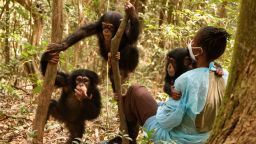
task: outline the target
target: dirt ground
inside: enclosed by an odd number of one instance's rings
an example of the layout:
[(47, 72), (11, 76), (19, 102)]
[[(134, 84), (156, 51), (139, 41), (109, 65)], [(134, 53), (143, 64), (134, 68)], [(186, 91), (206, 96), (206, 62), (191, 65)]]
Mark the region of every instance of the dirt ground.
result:
[[(34, 95), (20, 91), (16, 91), (16, 93), (12, 95), (5, 95), (0, 92), (0, 144), (10, 143), (11, 144), (23, 144), (30, 143), (32, 139), (33, 135), (32, 128), (32, 122), (34, 118), (36, 109), (37, 108), (36, 101), (38, 95)], [(107, 94), (102, 94), (102, 101), (103, 107), (100, 115), (96, 120), (86, 122), (86, 131), (83, 136), (82, 141), (87, 144), (97, 143), (103, 140), (106, 140), (115, 136), (118, 132), (119, 123), (118, 119), (116, 102), (112, 100), (111, 96), (103, 96)], [(45, 126), (44, 143), (49, 144), (60, 144), (65, 142), (68, 138), (68, 134), (67, 130), (63, 124), (57, 121), (52, 118), (51, 117)], [(138, 139), (142, 139), (142, 135), (141, 133)]]

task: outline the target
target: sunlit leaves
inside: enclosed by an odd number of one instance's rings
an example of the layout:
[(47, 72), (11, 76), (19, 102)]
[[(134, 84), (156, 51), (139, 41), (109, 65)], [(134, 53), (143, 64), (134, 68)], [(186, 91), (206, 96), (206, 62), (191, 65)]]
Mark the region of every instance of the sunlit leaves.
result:
[(25, 10), (23, 7), (19, 6), (15, 6), (14, 8), (16, 11), (18, 13), (25, 19), (29, 20), (30, 16), (30, 15), (29, 11)]

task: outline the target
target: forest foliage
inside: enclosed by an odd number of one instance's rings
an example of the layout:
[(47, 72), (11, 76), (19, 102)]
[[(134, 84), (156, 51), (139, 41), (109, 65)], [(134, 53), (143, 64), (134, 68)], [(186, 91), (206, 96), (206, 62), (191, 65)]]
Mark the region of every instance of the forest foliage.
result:
[[(0, 141), (8, 142), (13, 141), (28, 141), (33, 135), (31, 129), (31, 125), (35, 112), (37, 96), (41, 89), (42, 81), (42, 77), (39, 71), (39, 60), (41, 55), (45, 50), (51, 38), (51, 28), (52, 0), (1, 0), (0, 3), (0, 66)], [(140, 60), (139, 65), (134, 73), (130, 77), (126, 85), (134, 83), (138, 83), (147, 87), (159, 101), (167, 99), (162, 90), (164, 75), (165, 54), (168, 50), (178, 47), (186, 47), (186, 45), (192, 38), (195, 33), (200, 27), (208, 25), (222, 27), (226, 29), (232, 35), (225, 53), (218, 61), (224, 68), (228, 69), (230, 65), (232, 50), (234, 43), (234, 35), (236, 30), (239, 5), (239, 0), (164, 0), (160, 1), (156, 0), (137, 0), (135, 6), (139, 16), (142, 27), (138, 45), (140, 53)], [(61, 59), (58, 68), (67, 72), (77, 68), (87, 68), (97, 72), (100, 76), (101, 84), (100, 88), (105, 106), (101, 117), (95, 121), (87, 124), (88, 128), (84, 137), (84, 141), (93, 142), (105, 139), (114, 135), (118, 126), (118, 121), (115, 116), (117, 108), (116, 103), (111, 99), (112, 93), (110, 83), (107, 77), (107, 64), (99, 55), (99, 48), (96, 37), (90, 37), (82, 41), (79, 46), (74, 46), (61, 53)], [(82, 24), (96, 21), (104, 12), (112, 10), (119, 11), (124, 14), (124, 0), (66, 0), (64, 3), (64, 37), (73, 32)], [(65, 137), (58, 135), (59, 131), (63, 131), (63, 126), (55, 121), (50, 121), (46, 126), (46, 133), (47, 141), (64, 141)], [(111, 126), (114, 120), (115, 126)]]

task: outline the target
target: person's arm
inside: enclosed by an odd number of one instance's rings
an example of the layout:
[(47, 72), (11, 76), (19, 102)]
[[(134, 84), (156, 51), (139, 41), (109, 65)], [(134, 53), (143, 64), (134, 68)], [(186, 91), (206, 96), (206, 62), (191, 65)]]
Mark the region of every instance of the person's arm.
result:
[[(169, 130), (175, 128), (173, 127), (177, 127), (182, 121), (183, 116), (185, 112), (185, 108), (184, 99), (183, 93), (186, 93), (181, 89), (177, 88), (177, 91), (180, 91), (182, 95), (181, 94), (181, 99), (177, 100), (173, 100), (173, 98), (171, 98), (163, 105), (158, 108), (156, 115), (157, 122), (164, 128), (169, 129)], [(186, 82), (184, 79), (181, 81), (185, 81), (185, 83), (182, 85), (186, 87)], [(175, 82), (176, 84), (176, 81)]]
[(173, 105), (171, 107), (166, 105), (166, 104), (163, 105), (158, 108), (156, 116), (157, 121), (162, 127), (170, 130), (179, 125), (182, 121), (183, 116), (185, 112), (185, 107), (180, 105), (180, 101), (172, 101), (178, 103), (176, 107), (174, 102)]
[[(185, 103), (185, 99), (186, 99), (185, 95), (187, 95), (189, 91), (188, 90), (187, 80), (186, 77), (185, 78), (181, 78), (176, 80), (175, 83), (181, 83), (178, 85), (174, 85), (177, 86), (175, 91), (180, 92), (181, 94), (181, 98), (176, 100), (170, 99), (163, 105), (159, 107), (156, 116), (157, 121), (163, 128), (172, 129), (177, 126), (181, 123), (186, 109), (185, 108), (186, 104)], [(182, 88), (178, 86), (182, 84)]]

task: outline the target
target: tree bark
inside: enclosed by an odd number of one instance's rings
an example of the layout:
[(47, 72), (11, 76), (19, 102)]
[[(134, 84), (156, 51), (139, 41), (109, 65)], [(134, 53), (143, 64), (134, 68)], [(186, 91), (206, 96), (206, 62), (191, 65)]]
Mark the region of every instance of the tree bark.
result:
[[(219, 6), (217, 10), (217, 14), (219, 18), (226, 18), (227, 16), (227, 12), (226, 7), (228, 3), (227, 1), (223, 1), (220, 6)], [(220, 26), (224, 26), (224, 21), (220, 21), (218, 25)]]
[(167, 22), (168, 24), (173, 23), (174, 23), (174, 16), (173, 12), (175, 9), (176, 4), (177, 6), (178, 0), (177, 2), (172, 0), (171, 0), (169, 1), (168, 2), (167, 18)]
[[(128, 134), (127, 123), (126, 125), (126, 120), (123, 108), (123, 102), (121, 96), (122, 98), (121, 85), (121, 79), (118, 60), (116, 60), (115, 56), (118, 51), (119, 46), (121, 39), (126, 27), (128, 19), (126, 14), (125, 17), (122, 21), (115, 36), (112, 38), (111, 43), (111, 52), (112, 56), (111, 61), (111, 66), (113, 71), (114, 81), (116, 92), (117, 93), (119, 97), (118, 106), (118, 110), (120, 122), (120, 127), (119, 127), (121, 132), (126, 135)], [(122, 143), (124, 144), (128, 144), (129, 142), (129, 140), (124, 137), (122, 139)]]
[[(79, 16), (78, 21), (78, 27), (79, 27), (83, 24), (84, 20), (83, 13), (83, 8), (82, 1), (80, 0), (76, 0), (75, 2), (77, 6), (78, 16)], [(79, 43), (75, 44), (74, 49), (74, 53), (73, 66), (77, 67), (78, 63), (78, 57), (82, 55), (79, 55), (79, 52), (81, 48), (81, 42), (77, 42)]]
[(5, 23), (6, 23), (5, 26), (4, 44), (4, 54), (5, 64), (9, 64), (10, 60), (10, 45), (9, 41), (10, 31), (10, 8), (9, 10), (10, 1), (7, 1), (6, 4), (6, 8)]
[(255, 87), (256, 75), (256, 35), (256, 0), (241, 0), (241, 5), (237, 31), (236, 36), (233, 56), (230, 75), (223, 104), (221, 108), (214, 126), (213, 133), (209, 140), (209, 143), (251, 143), (256, 143), (256, 120), (256, 91)]
[(228, 3), (227, 1), (223, 1), (219, 7), (218, 6), (217, 13), (218, 17), (223, 18), (227, 17), (227, 12), (226, 7)]
[(167, 5), (166, 4), (167, 0), (163, 0), (161, 3), (161, 7), (164, 7), (160, 9), (159, 14), (159, 25), (158, 23), (159, 27), (161, 27), (162, 23), (163, 24), (166, 17), (166, 14), (165, 16)]
[[(48, 108), (52, 92), (53, 92), (55, 79), (56, 78), (57, 68), (57, 64), (49, 63), (48, 63), (47, 67), (44, 81), (42, 90), (39, 96), (38, 97), (38, 105), (35, 118), (33, 122), (33, 130), (36, 131), (36, 135), (33, 139), (33, 143), (41, 143), (43, 142), (43, 138), (44, 126), (45, 125), (47, 116)], [(56, 43), (61, 41), (62, 40), (63, 28), (63, 0), (53, 0), (53, 4), (52, 25), (52, 30), (51, 39), (52, 43)]]

